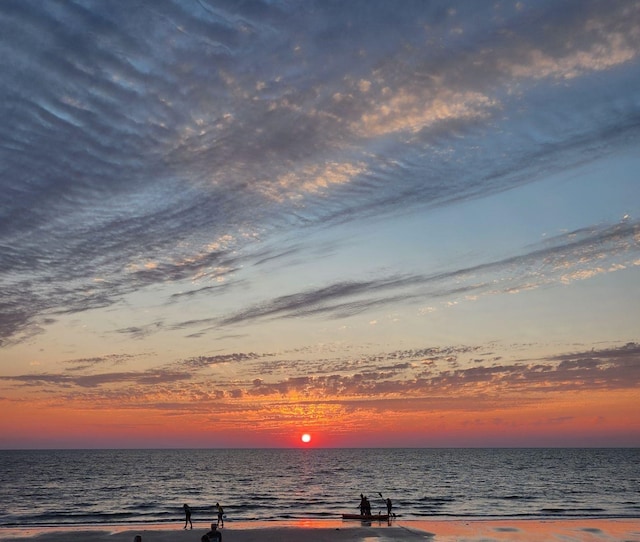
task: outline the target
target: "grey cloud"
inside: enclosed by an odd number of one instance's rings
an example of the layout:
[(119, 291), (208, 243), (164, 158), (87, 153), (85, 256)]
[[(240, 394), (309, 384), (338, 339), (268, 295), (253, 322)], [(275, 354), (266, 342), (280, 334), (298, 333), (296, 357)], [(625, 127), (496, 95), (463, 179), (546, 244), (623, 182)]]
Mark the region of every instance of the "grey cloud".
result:
[(157, 370), (150, 370), (141, 372), (127, 372), (107, 373), (83, 375), (53, 374), (44, 373), (40, 374), (9, 376), (0, 377), (0, 380), (16, 382), (27, 386), (36, 387), (58, 386), (64, 388), (72, 387), (93, 388), (116, 383), (120, 384), (155, 385), (184, 381), (191, 379), (192, 375), (184, 372)]
[[(566, 280), (579, 280), (580, 273), (592, 271), (595, 267), (610, 266), (614, 264), (632, 266), (640, 250), (640, 222), (625, 221), (619, 224), (607, 225), (566, 233), (546, 240), (539, 245), (529, 247), (527, 252), (500, 260), (483, 263), (471, 267), (455, 269), (434, 275), (419, 275), (400, 277), (383, 277), (377, 280), (340, 282), (321, 288), (278, 297), (262, 304), (249, 307), (218, 321), (219, 325), (225, 326), (265, 318), (289, 318), (323, 314), (329, 317), (340, 318), (377, 306), (391, 305), (399, 300), (429, 301), (440, 298), (455, 298), (465, 294), (483, 295), (492, 292), (512, 292), (524, 288), (530, 288)], [(568, 279), (568, 275), (576, 278)]]
[(110, 354), (110, 355), (88, 358), (83, 358), (63, 361), (65, 364), (70, 366), (67, 371), (82, 371), (103, 365), (119, 365), (135, 357), (136, 356), (125, 354)]
[[(353, 281), (333, 284), (321, 289), (279, 297), (270, 302), (260, 306), (250, 307), (244, 311), (221, 320), (221, 325), (227, 325), (258, 318), (278, 316), (288, 317), (312, 314), (328, 310), (326, 304), (336, 299), (340, 300), (365, 293), (372, 293), (378, 290), (389, 289), (415, 282), (413, 278), (403, 279), (392, 278), (382, 280), (378, 282), (361, 282)], [(339, 308), (344, 310), (345, 303), (340, 303), (339, 307), (331, 304), (330, 311)], [(368, 305), (374, 303), (370, 301)]]
[(224, 363), (240, 363), (259, 359), (261, 356), (255, 353), (235, 353), (233, 354), (225, 354), (213, 356), (200, 356), (188, 359), (181, 363), (187, 368), (194, 369), (200, 369)]
[(605, 363), (609, 361), (619, 363), (637, 360), (640, 355), (640, 344), (631, 342), (621, 347), (598, 350), (594, 348), (587, 352), (560, 354), (547, 358), (550, 361), (557, 361), (563, 364), (573, 364), (585, 362), (591, 362), (595, 361), (601, 363)]
[(142, 339), (150, 335), (158, 332), (164, 329), (164, 323), (160, 321), (156, 321), (147, 325), (143, 327), (137, 326), (132, 326), (124, 328), (117, 329), (115, 332), (119, 334), (128, 335), (135, 339)]
[(178, 300), (182, 298), (189, 298), (198, 296), (204, 293), (208, 293), (215, 294), (221, 291), (228, 289), (229, 287), (228, 283), (221, 283), (210, 286), (203, 286), (203, 287), (170, 295), (169, 302)]
[[(299, 226), (344, 222), (418, 206), (427, 208), (498, 192), (607, 153), (621, 145), (636, 145), (640, 134), (640, 104), (625, 89), (638, 87), (638, 70), (614, 71), (599, 80), (588, 76), (600, 65), (581, 64), (571, 86), (556, 85), (573, 57), (586, 58), (595, 47), (607, 52), (618, 35), (621, 52), (638, 49), (638, 7), (627, 2), (537, 3), (521, 11), (504, 5), (497, 17), (493, 3), (461, 3), (452, 10), (422, 2), (406, 2), (401, 10), (389, 3), (297, 4), (142, 1), (123, 7), (92, 2), (5, 1), (0, 12), (0, 114), (3, 120), (0, 130), (0, 346), (36, 333), (56, 314), (109, 306), (128, 293), (149, 285), (183, 279), (214, 264), (237, 264), (226, 250), (206, 249), (212, 241), (241, 231), (286, 232)], [(425, 105), (445, 91), (475, 98), (474, 114), (411, 123), (409, 119), (395, 119), (401, 127), (378, 135), (356, 127), (385, 105), (388, 93)], [(360, 299), (323, 308), (323, 303), (370, 287), (381, 293), (399, 287), (404, 279), (385, 279), (379, 284), (343, 284), (278, 299), (255, 310), (265, 316), (301, 313), (302, 303), (316, 304), (314, 310), (346, 315), (388, 302), (387, 297)], [(558, 70), (539, 74), (526, 55), (534, 41)], [(348, 165), (348, 183), (318, 183), (313, 191), (304, 187), (315, 178), (330, 175), (335, 164)], [(157, 267), (131, 272), (131, 265), (158, 262)], [(258, 250), (250, 242), (238, 241), (249, 252)], [(250, 315), (238, 314), (226, 322), (241, 321)], [(621, 55), (618, 64), (639, 62)]]

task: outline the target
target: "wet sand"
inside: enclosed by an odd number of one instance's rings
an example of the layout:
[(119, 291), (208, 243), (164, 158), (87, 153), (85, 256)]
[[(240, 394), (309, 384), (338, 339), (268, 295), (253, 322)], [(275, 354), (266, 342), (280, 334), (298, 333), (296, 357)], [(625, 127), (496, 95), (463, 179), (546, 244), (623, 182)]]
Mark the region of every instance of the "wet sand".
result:
[[(434, 542), (502, 542), (506, 541), (529, 542), (640, 542), (640, 519), (583, 519), (561, 520), (493, 520), (396, 520), (391, 525), (375, 522), (367, 524), (337, 520), (303, 520), (259, 523), (253, 522), (231, 523), (221, 530), (224, 542), (377, 542), (428, 540)], [(22, 528), (0, 529), (0, 540), (8, 542), (133, 542), (135, 536), (140, 535), (143, 542), (200, 542), (201, 537), (209, 530), (208, 526), (198, 525), (192, 530), (184, 530), (175, 525), (144, 525), (134, 528), (129, 526), (66, 528)]]

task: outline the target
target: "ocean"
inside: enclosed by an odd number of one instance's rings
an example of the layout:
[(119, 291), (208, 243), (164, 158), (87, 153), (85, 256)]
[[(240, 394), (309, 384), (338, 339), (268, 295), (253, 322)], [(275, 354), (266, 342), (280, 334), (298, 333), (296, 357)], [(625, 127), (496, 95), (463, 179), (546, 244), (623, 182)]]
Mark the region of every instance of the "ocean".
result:
[(369, 496), (373, 513), (386, 510), (382, 497), (392, 499), (397, 517), (406, 519), (451, 518), (640, 518), (640, 449), (201, 449), (193, 450), (0, 450), (0, 527), (43, 526), (69, 526), (184, 522), (183, 503), (191, 505), (194, 525), (208, 525), (216, 516), (214, 508), (217, 501), (225, 508), (226, 522), (304, 519), (339, 519), (342, 513), (357, 513), (361, 494)]

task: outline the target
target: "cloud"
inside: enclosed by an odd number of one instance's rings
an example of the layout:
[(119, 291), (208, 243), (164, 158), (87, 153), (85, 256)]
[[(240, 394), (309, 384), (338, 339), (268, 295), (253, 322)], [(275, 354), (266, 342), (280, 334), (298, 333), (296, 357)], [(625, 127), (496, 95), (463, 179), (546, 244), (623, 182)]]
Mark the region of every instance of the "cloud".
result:
[[(5, 1), (0, 16), (0, 68), (9, 84), (0, 87), (0, 191), (0, 346), (37, 335), (59, 315), (110, 307), (134, 291), (196, 277), (213, 281), (232, 279), (242, 263), (257, 260), (260, 240), (308, 226), (325, 226), (444, 205), (499, 192), (638, 142), (640, 108), (631, 89), (636, 88), (640, 19), (637, 6), (624, 2), (583, 2), (558, 8), (552, 3), (498, 12), (494, 4), (460, 5), (454, 12), (419, 2), (404, 6), (318, 3), (311, 8), (262, 3), (228, 6), (202, 0), (190, 4), (164, 0), (139, 2), (122, 10), (105, 5), (63, 4)], [(437, 278), (391, 277), (372, 283), (344, 283), (281, 297), (222, 320), (228, 323), (259, 317), (305, 314), (301, 303), (310, 302), (312, 313), (350, 314), (416, 293), (396, 292), (417, 281), (429, 287)], [(594, 269), (566, 274), (567, 281), (579, 278)], [(362, 296), (367, 289), (381, 297)]]
[(250, 306), (217, 321), (209, 319), (208, 324), (227, 326), (268, 318), (296, 318), (318, 315), (339, 318), (359, 313), (374, 307), (392, 306), (399, 301), (430, 302), (434, 300), (518, 292), (552, 284), (567, 283), (579, 280), (586, 280), (598, 274), (617, 271), (633, 265), (639, 250), (640, 222), (626, 220), (618, 224), (602, 226), (570, 232), (546, 239), (538, 245), (529, 247), (527, 252), (500, 260), (484, 262), (470, 267), (453, 269), (433, 275), (415, 275), (382, 277), (375, 280), (339, 282), (323, 287), (277, 297), (257, 305)]
[(190, 373), (158, 370), (151, 370), (147, 371), (141, 371), (106, 373), (80, 375), (58, 374), (47, 373), (1, 377), (0, 380), (11, 381), (27, 386), (45, 389), (52, 386), (63, 390), (70, 387), (93, 388), (115, 384), (122, 384), (151, 386), (182, 381), (191, 379)]
[(111, 366), (123, 364), (130, 360), (135, 358), (135, 356), (126, 354), (111, 354), (106, 356), (87, 358), (83, 358), (70, 360), (66, 360), (64, 363), (70, 366), (67, 370), (71, 371), (82, 371), (103, 365), (111, 365)]
[(244, 393), (249, 396), (263, 397), (274, 396), (292, 396), (322, 401), (347, 401), (351, 398), (360, 398), (374, 402), (380, 400), (454, 397), (512, 395), (522, 398), (520, 394), (623, 389), (634, 389), (640, 382), (640, 366), (637, 362), (640, 355), (640, 347), (633, 342), (622, 346), (598, 351), (569, 353), (541, 360), (532, 360), (506, 364), (495, 361), (480, 366), (455, 368), (452, 359), (463, 361), (468, 354), (479, 353), (479, 348), (420, 349), (403, 353), (410, 362), (385, 365), (380, 363), (396, 356), (392, 353), (381, 353), (377, 356), (378, 366), (354, 371), (354, 367), (345, 367), (342, 371), (330, 372), (333, 368), (325, 369), (325, 374), (293, 376), (281, 380), (253, 379)]
[[(596, 350), (570, 352), (539, 359), (528, 359), (507, 363), (494, 358), (491, 351), (495, 345), (434, 347), (391, 352), (380, 352), (369, 357), (364, 364), (348, 357), (310, 360), (303, 362), (288, 361), (276, 354), (238, 353), (218, 356), (191, 358), (160, 369), (93, 373), (90, 366), (59, 373), (45, 373), (0, 377), (2, 381), (28, 387), (33, 398), (43, 393), (50, 401), (86, 401), (91, 404), (112, 404), (122, 408), (169, 409), (179, 412), (189, 408), (194, 412), (234, 412), (246, 409), (270, 409), (284, 401), (325, 405), (340, 405), (346, 408), (365, 408), (407, 410), (459, 408), (470, 399), (494, 405), (499, 400), (502, 405), (530, 402), (537, 404), (542, 396), (556, 393), (634, 390), (640, 385), (640, 344), (630, 343)], [(251, 371), (242, 371), (245, 377), (223, 378), (219, 365), (230, 363), (253, 367), (257, 376), (251, 377)], [(261, 405), (250, 405), (260, 399)], [(271, 369), (279, 365), (278, 373)]]
[[(543, 78), (550, 77), (564, 79), (572, 79), (589, 72), (602, 71), (635, 59), (638, 54), (637, 44), (640, 37), (640, 32), (637, 24), (638, 6), (632, 5), (623, 6), (612, 13), (604, 13), (595, 5), (591, 5), (584, 19), (576, 21), (576, 25), (569, 29), (572, 39), (560, 44), (562, 49), (558, 50), (556, 41), (533, 46), (525, 51), (518, 52), (524, 57), (520, 61), (503, 67), (513, 78)], [(591, 43), (585, 43), (585, 36), (589, 36)]]

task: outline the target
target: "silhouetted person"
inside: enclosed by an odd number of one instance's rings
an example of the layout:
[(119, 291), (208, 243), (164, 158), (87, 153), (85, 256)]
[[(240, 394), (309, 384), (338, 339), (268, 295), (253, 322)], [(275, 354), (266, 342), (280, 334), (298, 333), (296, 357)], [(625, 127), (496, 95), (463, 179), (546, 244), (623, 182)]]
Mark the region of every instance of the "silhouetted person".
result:
[(391, 518), (392, 512), (392, 502), (390, 498), (387, 498), (385, 502), (386, 502), (387, 513)]
[(204, 540), (221, 542), (222, 540), (222, 536), (221, 532), (217, 530), (217, 524), (212, 522), (211, 526), (211, 530), (202, 537), (202, 542), (206, 541)]
[(219, 503), (216, 503), (217, 511), (217, 525), (224, 527), (224, 511), (222, 507)]
[(366, 499), (362, 493), (360, 495), (360, 502), (359, 507), (360, 513), (361, 515), (365, 515), (366, 505)]
[(185, 522), (184, 529), (188, 528), (187, 527), (187, 524), (191, 524), (190, 525), (191, 530), (193, 527), (191, 519), (191, 510), (189, 506), (185, 503), (183, 506), (185, 513)]

